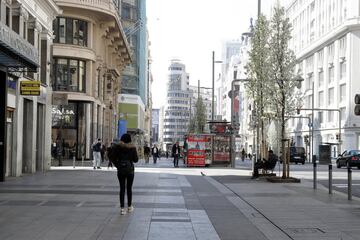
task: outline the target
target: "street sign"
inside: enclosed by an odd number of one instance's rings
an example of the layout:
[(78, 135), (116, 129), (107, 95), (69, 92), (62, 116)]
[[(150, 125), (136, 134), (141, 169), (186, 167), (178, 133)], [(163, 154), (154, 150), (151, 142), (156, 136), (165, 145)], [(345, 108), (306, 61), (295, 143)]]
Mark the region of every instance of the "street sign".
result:
[(40, 94), (40, 88), (41, 82), (39, 81), (21, 81), (20, 84), (20, 93), (21, 95), (30, 96), (39, 96)]

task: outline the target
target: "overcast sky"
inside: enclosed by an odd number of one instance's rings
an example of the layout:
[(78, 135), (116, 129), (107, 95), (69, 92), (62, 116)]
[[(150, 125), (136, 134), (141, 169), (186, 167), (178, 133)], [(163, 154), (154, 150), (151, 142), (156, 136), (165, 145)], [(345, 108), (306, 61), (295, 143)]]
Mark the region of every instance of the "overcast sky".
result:
[[(152, 86), (153, 104), (153, 108), (159, 108), (166, 102), (166, 93), (167, 71), (171, 59), (180, 59), (186, 66), (186, 70), (190, 76), (190, 85), (197, 85), (197, 81), (200, 80), (202, 86), (211, 87), (212, 67), (212, 51), (215, 51), (215, 56), (216, 60), (221, 60), (221, 46), (222, 42), (228, 40), (239, 39), (242, 33), (248, 31), (251, 16), (255, 21), (257, 14), (257, 0), (147, 0), (147, 24), (149, 33), (151, 58), (152, 58), (152, 72), (154, 81)], [(277, 0), (262, 0), (262, 12), (270, 12), (271, 5)], [(280, 2), (286, 6), (291, 0), (283, 0)], [(220, 70), (220, 65), (217, 63), (215, 77)]]

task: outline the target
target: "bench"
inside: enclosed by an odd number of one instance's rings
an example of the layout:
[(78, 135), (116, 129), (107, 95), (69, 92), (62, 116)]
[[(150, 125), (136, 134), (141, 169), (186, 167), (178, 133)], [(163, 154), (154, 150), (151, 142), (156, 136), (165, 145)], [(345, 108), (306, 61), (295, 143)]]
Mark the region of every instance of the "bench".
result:
[[(276, 161), (273, 161), (269, 163), (268, 164), (267, 166), (262, 168), (262, 175), (266, 175), (271, 176), (276, 175), (273, 172), (275, 167), (277, 163), (277, 159)], [(271, 174), (270, 172), (271, 170)]]

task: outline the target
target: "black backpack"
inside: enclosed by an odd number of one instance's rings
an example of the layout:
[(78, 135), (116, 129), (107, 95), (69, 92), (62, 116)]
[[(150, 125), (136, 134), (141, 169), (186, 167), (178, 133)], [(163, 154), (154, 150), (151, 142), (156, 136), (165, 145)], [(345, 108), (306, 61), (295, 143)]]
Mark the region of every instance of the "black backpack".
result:
[(117, 168), (118, 172), (122, 175), (126, 175), (130, 174), (133, 170), (133, 167), (130, 161), (126, 160), (122, 160), (124, 161), (117, 161), (115, 165)]

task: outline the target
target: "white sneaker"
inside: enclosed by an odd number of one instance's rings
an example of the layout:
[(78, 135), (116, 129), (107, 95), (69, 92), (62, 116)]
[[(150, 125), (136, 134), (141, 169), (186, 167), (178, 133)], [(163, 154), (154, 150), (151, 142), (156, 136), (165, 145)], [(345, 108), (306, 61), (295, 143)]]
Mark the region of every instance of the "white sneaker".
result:
[(129, 214), (130, 213), (134, 211), (134, 207), (133, 206), (129, 206), (128, 209)]
[(126, 213), (126, 212), (125, 208), (121, 208), (121, 215), (125, 215)]

